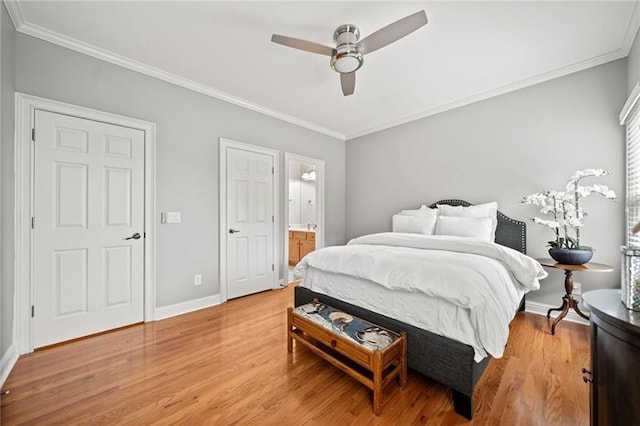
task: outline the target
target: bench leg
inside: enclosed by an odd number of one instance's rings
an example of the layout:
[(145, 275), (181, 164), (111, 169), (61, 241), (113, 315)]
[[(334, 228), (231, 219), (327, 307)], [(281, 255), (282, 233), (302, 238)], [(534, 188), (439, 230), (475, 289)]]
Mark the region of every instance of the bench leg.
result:
[(375, 415), (380, 415), (381, 413), (382, 382), (382, 353), (379, 349), (374, 352), (373, 363), (373, 410)]
[(292, 348), (293, 338), (291, 337), (292, 325), (292, 313), (293, 309), (292, 307), (288, 307), (287, 312), (287, 350), (290, 354), (292, 352)]
[(406, 332), (402, 331), (401, 333), (402, 341), (402, 347), (400, 365), (400, 373), (398, 377), (399, 379), (399, 384), (400, 388), (404, 388), (406, 386), (407, 378), (407, 339)]

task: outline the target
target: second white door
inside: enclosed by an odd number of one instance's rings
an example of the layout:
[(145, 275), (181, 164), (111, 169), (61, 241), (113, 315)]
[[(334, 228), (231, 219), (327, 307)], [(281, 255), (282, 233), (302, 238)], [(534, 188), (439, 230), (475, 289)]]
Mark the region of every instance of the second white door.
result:
[(274, 207), (273, 202), (274, 180), (274, 161), (272, 156), (248, 150), (226, 147), (226, 160), (226, 218), (227, 228), (226, 232), (227, 254), (227, 295), (229, 299), (266, 290), (273, 288), (275, 273), (273, 241), (274, 237)]
[(37, 110), (35, 114), (35, 156), (34, 163), (33, 296), (34, 346), (39, 347), (143, 321), (144, 219), (144, 132), (128, 128), (75, 117)]

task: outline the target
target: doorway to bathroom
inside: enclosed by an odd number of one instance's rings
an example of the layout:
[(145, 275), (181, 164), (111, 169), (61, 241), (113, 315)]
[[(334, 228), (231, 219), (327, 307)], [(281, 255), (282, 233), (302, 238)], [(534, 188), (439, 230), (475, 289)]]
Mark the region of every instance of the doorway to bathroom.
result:
[(288, 272), (288, 282), (294, 281), (293, 272), (295, 266), (304, 256), (313, 251), (324, 246), (324, 161), (322, 160), (285, 152), (285, 199), (288, 205), (284, 210), (285, 214), (285, 219), (284, 270)]

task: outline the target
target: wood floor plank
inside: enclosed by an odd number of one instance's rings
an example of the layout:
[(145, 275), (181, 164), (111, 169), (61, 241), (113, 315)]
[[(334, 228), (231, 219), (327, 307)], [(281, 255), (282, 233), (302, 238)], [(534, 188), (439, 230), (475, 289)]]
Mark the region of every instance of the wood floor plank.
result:
[(410, 370), (406, 388), (400, 389), (395, 380), (385, 389), (382, 415), (376, 416), (372, 413), (371, 391), (301, 346), (289, 354), (286, 349), (286, 307), (293, 303), (293, 286), (234, 300), (219, 306), (156, 322), (138, 325), (43, 350), (21, 357), (6, 382), (3, 390), (11, 390), (1, 400), (0, 421), (2, 425), (33, 424), (90, 424), (94, 425), (185, 424), (251, 424), (456, 425), (461, 424), (522, 425), (589, 424), (589, 387), (582, 382), (580, 368), (590, 365), (588, 327), (562, 321), (552, 337), (546, 318), (521, 312), (511, 324), (510, 336), (503, 358), (491, 361), (476, 389), (474, 421), (470, 422), (453, 412), (451, 390)]

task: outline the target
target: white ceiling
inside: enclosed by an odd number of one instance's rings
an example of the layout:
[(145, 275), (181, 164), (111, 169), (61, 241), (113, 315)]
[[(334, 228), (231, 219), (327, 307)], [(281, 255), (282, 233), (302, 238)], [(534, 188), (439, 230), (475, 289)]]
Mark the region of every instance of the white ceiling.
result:
[[(234, 2), (64, 2), (6, 1), (7, 7), (18, 30), (44, 39), (330, 135), (347, 139), (406, 122), (627, 56), (639, 25), (639, 12), (636, 1), (548, 2), (444, 2), (384, 3)], [(327, 57), (287, 48), (270, 42), (272, 32), (333, 46), (332, 35), (336, 27), (345, 23), (357, 24), (364, 36), (396, 20), (422, 9), (426, 11), (430, 23), (404, 39), (366, 56), (363, 67), (358, 71), (355, 95), (342, 97), (338, 74), (331, 69)]]

